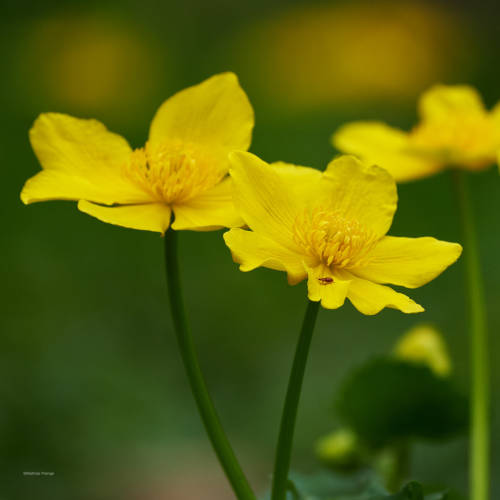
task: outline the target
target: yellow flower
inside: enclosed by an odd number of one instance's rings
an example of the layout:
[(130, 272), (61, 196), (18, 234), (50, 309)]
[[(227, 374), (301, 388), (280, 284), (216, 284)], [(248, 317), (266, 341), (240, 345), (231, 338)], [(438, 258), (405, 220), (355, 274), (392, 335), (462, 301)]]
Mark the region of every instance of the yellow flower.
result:
[(43, 170), (27, 181), (21, 193), (21, 199), (25, 203), (57, 199), (77, 200), (80, 210), (105, 222), (131, 228), (164, 233), (169, 226), (172, 210), (175, 215), (172, 229), (208, 230), (242, 225), (242, 221), (235, 211), (231, 196), (228, 153), (234, 150), (245, 150), (249, 147), (254, 120), (252, 108), (235, 75), (230, 72), (212, 77), (198, 85), (185, 89), (165, 101), (158, 110), (151, 124), (148, 140), (145, 147), (132, 150), (125, 138), (108, 131), (99, 121), (74, 118), (63, 114), (49, 113), (39, 116), (30, 132), (31, 143)]
[(357, 465), (362, 457), (362, 451), (360, 447), (360, 441), (355, 432), (347, 428), (341, 428), (321, 438), (317, 442), (315, 448), (316, 454), (320, 460), (329, 465), (337, 467)]
[(427, 364), (434, 373), (439, 376), (448, 376), (451, 372), (451, 361), (448, 354), (446, 346), (440, 333), (433, 325), (421, 324), (411, 329), (403, 335), (394, 348), (394, 353), (397, 358), (414, 362)]
[(468, 170), (481, 170), (496, 162), (500, 146), (500, 104), (488, 113), (476, 90), (468, 86), (452, 86), (436, 85), (423, 94), (419, 102), (420, 123), (407, 133), (379, 122), (354, 122), (343, 126), (333, 135), (333, 145), (342, 152), (353, 154), (371, 163), (377, 164), (388, 170), (397, 181), (407, 181), (431, 175), (448, 167), (460, 168)]
[(446, 79), (456, 66), (467, 67), (466, 48), (469, 54), (473, 54), (475, 49), (469, 33), (461, 27), (459, 12), (441, 8), (436, 2), (389, 0), (345, 2), (301, 2), (289, 7), (285, 5), (272, 16), (260, 19), (236, 40), (234, 58), (262, 90), (274, 104), (301, 109), (321, 108), (332, 105), (346, 107), (376, 99), (401, 100), (414, 96), (423, 88), (435, 81)]
[(392, 307), (407, 313), (422, 312), (423, 308), (407, 297), (384, 285), (389, 283), (415, 289), (433, 279), (458, 258), (462, 250), (460, 245), (437, 240), (431, 237), (409, 238), (386, 236), (397, 206), (397, 194), (395, 182), (386, 171), (375, 166), (367, 167), (353, 157), (347, 156), (340, 157), (331, 162), (323, 173), (315, 169), (284, 164), (269, 165), (250, 153), (236, 152), (230, 155), (235, 205), (251, 230), (233, 229), (225, 233), (224, 238), (241, 270), (249, 271), (261, 266), (287, 272), (289, 284), (295, 284), (308, 277), (308, 296), (311, 301), (321, 301), (323, 308), (334, 309), (342, 306), (346, 297), (364, 314), (375, 314), (385, 307)]
[[(14, 76), (20, 83), (17, 90), (26, 99), (50, 102), (58, 106), (89, 112), (98, 111), (109, 116), (121, 113), (121, 119), (125, 119), (121, 105), (127, 101), (127, 119), (133, 119), (140, 107), (149, 102), (149, 98), (169, 81), (164, 76), (172, 74), (171, 67), (170, 48), (164, 45), (160, 48), (154, 45), (151, 37), (130, 20), (120, 19), (96, 10), (74, 12), (69, 9), (60, 9), (47, 16), (37, 16), (32, 24), (28, 24), (21, 40), (12, 70), (19, 72)], [(26, 78), (26, 75), (36, 75), (36, 78)]]

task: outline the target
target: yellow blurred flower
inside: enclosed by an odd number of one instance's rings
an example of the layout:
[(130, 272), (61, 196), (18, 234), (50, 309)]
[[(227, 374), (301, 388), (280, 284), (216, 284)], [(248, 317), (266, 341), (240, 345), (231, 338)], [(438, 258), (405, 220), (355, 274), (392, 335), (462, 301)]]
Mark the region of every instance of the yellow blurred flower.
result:
[(142, 33), (135, 26), (123, 21), (117, 21), (117, 16), (96, 13), (76, 15), (67, 12), (36, 20), (32, 26), (27, 25), (28, 34), (23, 40), (17, 70), (24, 74), (17, 76), (24, 91), (33, 96), (41, 96), (45, 101), (68, 109), (98, 112), (119, 109), (125, 100), (130, 108), (138, 108), (164, 84), (163, 70), (171, 54), (165, 48), (160, 56), (148, 33)]
[(278, 16), (252, 27), (240, 43), (238, 57), (244, 61), (275, 101), (298, 107), (311, 107), (382, 98), (389, 99), (413, 97), (432, 82), (448, 77), (454, 68), (466, 66), (463, 55), (468, 52), (459, 50), (467, 36), (466, 31), (459, 31), (456, 12), (440, 8), (434, 4), (411, 1), (387, 0), (380, 2), (361, 1), (337, 3), (314, 3), (279, 12)]
[(308, 278), (308, 297), (312, 301), (321, 301), (323, 308), (334, 309), (342, 306), (346, 297), (364, 314), (376, 314), (385, 307), (395, 308), (407, 313), (422, 312), (423, 308), (406, 296), (383, 284), (389, 283), (415, 289), (433, 279), (458, 258), (462, 250), (460, 245), (437, 240), (431, 237), (409, 238), (387, 236), (397, 205), (396, 183), (386, 171), (375, 166), (367, 167), (353, 157), (345, 156), (333, 160), (324, 172), (309, 168), (280, 163), (269, 165), (250, 153), (237, 152), (230, 154), (235, 206), (251, 230), (233, 229), (225, 233), (224, 238), (241, 270), (249, 271), (261, 266), (287, 272), (290, 285)]
[(428, 176), (449, 167), (471, 170), (478, 170), (486, 168), (495, 162), (500, 148), (500, 106), (498, 105), (490, 112), (486, 111), (480, 96), (474, 88), (467, 86), (452, 86), (436, 85), (423, 94), (419, 102), (420, 123), (407, 133), (379, 122), (354, 122), (343, 126), (333, 135), (333, 145), (342, 152), (358, 155), (362, 159), (381, 166), (389, 171), (397, 181), (406, 181)]
[(78, 209), (105, 222), (132, 228), (164, 233), (169, 226), (172, 210), (175, 215), (172, 229), (208, 230), (242, 224), (234, 209), (231, 194), (228, 153), (234, 149), (245, 150), (249, 147), (254, 120), (252, 107), (233, 73), (223, 73), (177, 93), (162, 104), (152, 121), (148, 140), (144, 148), (132, 150), (124, 138), (108, 131), (99, 121), (74, 118), (63, 114), (49, 113), (40, 115), (30, 132), (31, 143), (43, 170), (27, 181), (21, 193), (21, 199), (25, 203), (57, 199), (78, 200)]
[(336, 467), (349, 466), (358, 463), (361, 458), (361, 454), (359, 438), (356, 433), (346, 428), (341, 428), (319, 439), (315, 446), (315, 450), (316, 454), (321, 461), (325, 463)]
[(394, 349), (394, 355), (400, 359), (413, 362), (423, 363), (429, 366), (434, 373), (439, 376), (448, 376), (451, 372), (451, 361), (448, 354), (446, 346), (439, 331), (433, 325), (423, 324), (418, 325), (406, 332), (403, 336), (397, 343)]

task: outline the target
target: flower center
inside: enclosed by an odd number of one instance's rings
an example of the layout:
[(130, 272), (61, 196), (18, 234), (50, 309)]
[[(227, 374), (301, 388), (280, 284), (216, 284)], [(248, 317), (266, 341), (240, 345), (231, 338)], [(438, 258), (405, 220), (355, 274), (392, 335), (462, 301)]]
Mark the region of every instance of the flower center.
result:
[(365, 228), (357, 220), (350, 220), (342, 216), (338, 210), (334, 210), (323, 207), (316, 207), (305, 211), (296, 218), (294, 229), (294, 241), (299, 245), (310, 255), (317, 258), (327, 266), (334, 266), (342, 268), (351, 267), (358, 264), (373, 247), (377, 239), (373, 233)]
[(139, 185), (156, 199), (169, 204), (183, 202), (188, 200), (216, 185), (225, 175), (215, 159), (195, 145), (179, 141), (168, 141), (154, 148), (148, 143), (142, 148), (135, 149), (132, 153), (129, 162), (124, 169), (125, 174), (135, 183)]
[(500, 138), (496, 132), (492, 119), (487, 114), (454, 114), (439, 120), (425, 122), (414, 129), (411, 134), (413, 144), (418, 148), (440, 150), (451, 156), (451, 161), (458, 155), (463, 156), (458, 161), (464, 156), (473, 162), (493, 159), (496, 151), (500, 145)]

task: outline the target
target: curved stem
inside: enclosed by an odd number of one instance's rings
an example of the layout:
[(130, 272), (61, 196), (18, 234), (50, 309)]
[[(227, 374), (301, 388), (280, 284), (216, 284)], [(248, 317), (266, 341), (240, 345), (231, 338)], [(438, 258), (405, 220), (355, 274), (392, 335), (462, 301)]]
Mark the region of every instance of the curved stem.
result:
[(195, 348), (188, 325), (182, 294), (179, 272), (178, 261), (177, 232), (169, 229), (165, 236), (165, 253), (166, 273), (171, 311), (179, 348), (192, 392), (200, 415), (215, 452), (238, 500), (255, 500), (255, 497), (243, 472), (236, 458), (223, 429), (208, 391), (199, 365)]
[(311, 341), (319, 307), (319, 302), (315, 302), (309, 301), (306, 311), (296, 350), (289, 382), (282, 416), (275, 461), (272, 490), (272, 500), (285, 500), (286, 495), (288, 475), (290, 466), (292, 446), (294, 432), (298, 407), (304, 374)]
[(460, 207), (464, 245), (464, 258), (469, 299), (470, 319), (470, 330), (472, 377), (471, 414), (471, 433), (470, 494), (472, 500), (489, 500), (490, 464), (490, 433), (489, 410), (490, 403), (489, 380), (488, 338), (485, 303), (479, 254), (474, 216), (467, 183), (466, 173), (456, 170), (454, 176), (456, 190)]

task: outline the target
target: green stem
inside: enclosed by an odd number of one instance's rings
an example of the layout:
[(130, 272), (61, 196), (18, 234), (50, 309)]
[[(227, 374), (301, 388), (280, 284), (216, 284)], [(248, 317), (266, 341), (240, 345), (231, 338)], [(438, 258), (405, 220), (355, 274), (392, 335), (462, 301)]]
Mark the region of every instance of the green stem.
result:
[(408, 477), (410, 469), (410, 444), (407, 442), (402, 442), (394, 445), (390, 450), (386, 450), (389, 454), (389, 462), (386, 474), (387, 479), (386, 480), (388, 491), (395, 493), (400, 490), (406, 478)]
[(178, 262), (177, 232), (169, 229), (165, 236), (165, 253), (166, 273), (171, 311), (179, 348), (192, 392), (202, 420), (215, 452), (238, 500), (255, 500), (255, 496), (236, 458), (223, 429), (205, 383), (198, 361), (195, 347), (190, 332), (182, 296)]
[(315, 302), (309, 301), (306, 311), (301, 331), (296, 350), (289, 382), (282, 416), (275, 461), (272, 490), (272, 500), (285, 500), (286, 496), (287, 484), (291, 458), (292, 445), (298, 407), (305, 369), (314, 328), (319, 308), (319, 302)]
[(474, 217), (467, 181), (466, 173), (456, 170), (453, 175), (460, 208), (464, 243), (464, 257), (468, 292), (469, 296), (472, 379), (471, 412), (471, 441), (470, 482), (471, 500), (489, 500), (490, 464), (490, 429), (489, 414), (490, 400), (489, 381), (488, 336), (486, 318), (486, 312), (479, 253)]

